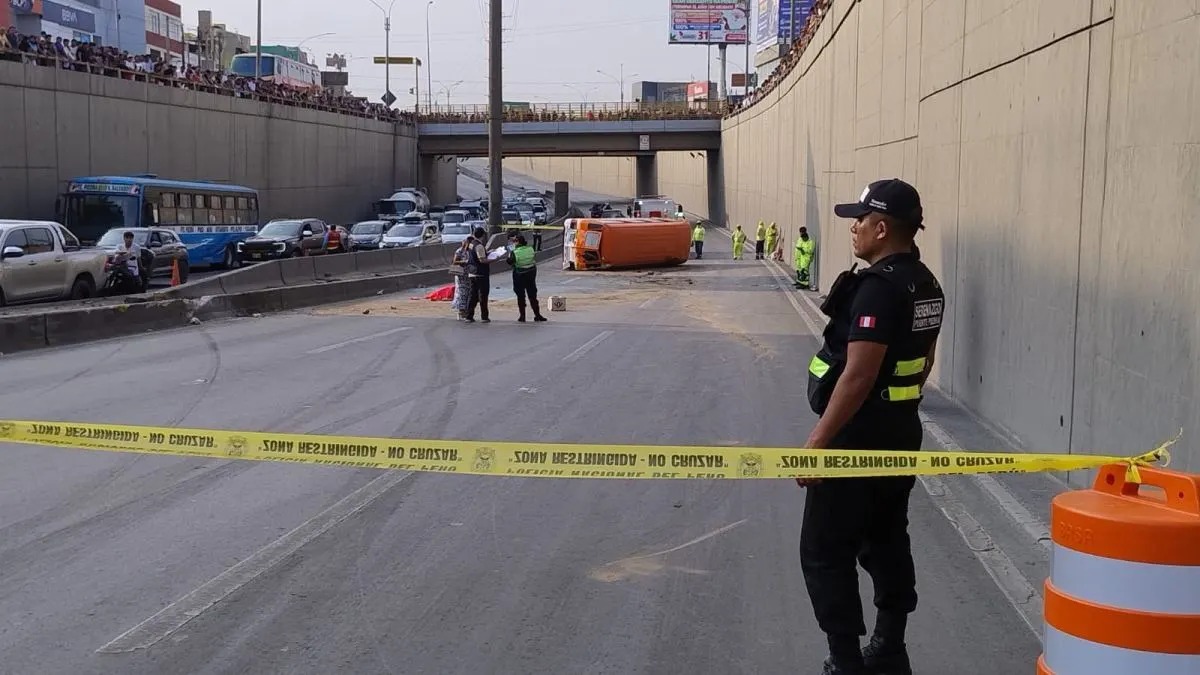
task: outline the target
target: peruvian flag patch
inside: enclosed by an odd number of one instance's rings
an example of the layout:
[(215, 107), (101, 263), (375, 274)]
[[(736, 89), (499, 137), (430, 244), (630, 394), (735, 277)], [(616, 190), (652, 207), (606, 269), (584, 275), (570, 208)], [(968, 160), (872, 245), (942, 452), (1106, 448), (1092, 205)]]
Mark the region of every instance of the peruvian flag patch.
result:
[(859, 318), (858, 323), (858, 328), (866, 328), (868, 329), (876, 327), (876, 318), (872, 316), (868, 316), (864, 315)]

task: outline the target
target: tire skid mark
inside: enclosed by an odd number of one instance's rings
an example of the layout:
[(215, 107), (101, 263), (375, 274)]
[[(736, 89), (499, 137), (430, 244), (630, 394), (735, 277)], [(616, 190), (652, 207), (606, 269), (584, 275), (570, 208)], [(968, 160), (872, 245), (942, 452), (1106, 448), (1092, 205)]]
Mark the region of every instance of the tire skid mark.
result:
[[(42, 547), (91, 527), (97, 530), (92, 536), (106, 535), (128, 526), (130, 519), (125, 516), (132, 512), (153, 512), (181, 499), (197, 496), (216, 482), (235, 477), (254, 468), (257, 463), (232, 460), (207, 461), (206, 466), (180, 481), (157, 490), (119, 502), (85, 518), (0, 551), (0, 565), (12, 569), (22, 569), (51, 553), (60, 563), (65, 562), (64, 553), (74, 555), (86, 552), (86, 544), (78, 543), (67, 551), (49, 552)], [(397, 353), (395, 347), (408, 334), (400, 333), (395, 339), (381, 344), (385, 347), (380, 353), (329, 387), (324, 388), (298, 405), (295, 410), (275, 419), (264, 427), (263, 431), (277, 431), (291, 426), (305, 416), (313, 405), (332, 398), (339, 398), (354, 389), (365, 375), (374, 372)], [(210, 387), (206, 388), (176, 419), (181, 420), (194, 410)], [(0, 581), (0, 589), (17, 580), (15, 575), (9, 575)], [(169, 472), (192, 460), (182, 459), (163, 470)], [(116, 471), (122, 471), (143, 457), (134, 457)], [(0, 530), (0, 542), (7, 530), (22, 523), (17, 523)], [(22, 522), (26, 528), (33, 518)], [(56, 518), (47, 518), (44, 522), (51, 522)], [(300, 433), (312, 433), (303, 428)]]

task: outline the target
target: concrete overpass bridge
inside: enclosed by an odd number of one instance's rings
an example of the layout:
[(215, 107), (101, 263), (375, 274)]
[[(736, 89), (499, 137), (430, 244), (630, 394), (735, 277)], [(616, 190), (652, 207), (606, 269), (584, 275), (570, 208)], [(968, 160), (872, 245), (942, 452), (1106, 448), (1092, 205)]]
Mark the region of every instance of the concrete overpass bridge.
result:
[[(504, 156), (633, 156), (636, 163), (635, 183), (638, 194), (654, 194), (658, 192), (656, 153), (668, 151), (703, 151), (707, 159), (710, 186), (718, 186), (721, 169), (721, 119), (725, 110), (714, 103), (710, 109), (701, 104), (546, 104), (506, 108), (502, 131)], [(440, 157), (486, 157), (488, 153), (488, 110), (482, 106), (438, 106), (422, 111), (418, 125), (418, 151), (423, 165), (432, 165)], [(720, 190), (710, 190), (709, 201), (720, 198)]]

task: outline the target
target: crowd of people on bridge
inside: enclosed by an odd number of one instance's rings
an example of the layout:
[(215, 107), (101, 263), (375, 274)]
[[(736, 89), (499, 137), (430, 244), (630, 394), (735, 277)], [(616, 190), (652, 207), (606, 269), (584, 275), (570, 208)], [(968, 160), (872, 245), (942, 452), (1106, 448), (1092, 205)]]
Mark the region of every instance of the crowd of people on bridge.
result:
[[(721, 118), (725, 108), (714, 101), (711, 106), (682, 103), (643, 103), (636, 101), (626, 105), (603, 104), (554, 104), (505, 107), (503, 122), (621, 121), (673, 119), (706, 119)], [(421, 112), (418, 119), (422, 122), (433, 123), (486, 123), (489, 117), (486, 105), (473, 105), (457, 108), (443, 107)]]
[(114, 47), (50, 36), (45, 33), (38, 35), (24, 35), (14, 27), (0, 27), (0, 60), (4, 60), (131, 80), (153, 82), (162, 85), (275, 103), (323, 110), (388, 121), (413, 120), (413, 113), (389, 108), (363, 98), (336, 95), (323, 88), (305, 89), (236, 75), (224, 70), (204, 69), (193, 66), (177, 66), (152, 55), (134, 55)]
[(744, 99), (736, 109), (729, 110), (727, 116), (731, 116), (752, 106), (773, 92), (779, 85), (795, 68), (814, 37), (829, 9), (833, 0), (816, 0), (809, 16), (792, 46), (781, 59), (779, 64), (760, 86)]

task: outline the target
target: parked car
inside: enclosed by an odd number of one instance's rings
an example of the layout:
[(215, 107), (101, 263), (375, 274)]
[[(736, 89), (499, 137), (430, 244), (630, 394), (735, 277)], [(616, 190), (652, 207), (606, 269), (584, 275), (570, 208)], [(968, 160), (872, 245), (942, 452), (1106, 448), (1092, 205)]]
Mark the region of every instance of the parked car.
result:
[(61, 224), (49, 221), (0, 220), (0, 305), (95, 297), (97, 288), (104, 280), (107, 252), (99, 248), (83, 248), (77, 238)]
[(324, 221), (317, 219), (282, 219), (269, 222), (255, 235), (237, 244), (239, 260), (244, 263), (320, 254), (325, 254), (324, 242), (328, 226)]
[(379, 248), (402, 248), (442, 243), (442, 236), (435, 221), (418, 216), (408, 216), (403, 221), (392, 226), (384, 236)]
[(356, 223), (350, 228), (350, 246), (352, 251), (376, 249), (380, 247), (384, 234), (396, 223), (385, 220), (369, 220)]
[(97, 242), (96, 246), (110, 253), (123, 245), (123, 234), (131, 231), (134, 235), (134, 242), (142, 249), (138, 267), (144, 288), (153, 277), (171, 277), (174, 263), (178, 261), (181, 284), (186, 282), (190, 273), (188, 250), (174, 231), (164, 228), (114, 228), (107, 231)]
[(488, 216), (488, 211), (479, 201), (464, 201), (457, 205), (454, 209), (465, 211), (470, 215), (470, 220), (486, 220)]

